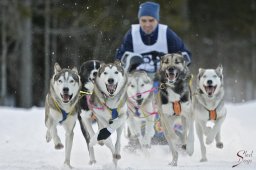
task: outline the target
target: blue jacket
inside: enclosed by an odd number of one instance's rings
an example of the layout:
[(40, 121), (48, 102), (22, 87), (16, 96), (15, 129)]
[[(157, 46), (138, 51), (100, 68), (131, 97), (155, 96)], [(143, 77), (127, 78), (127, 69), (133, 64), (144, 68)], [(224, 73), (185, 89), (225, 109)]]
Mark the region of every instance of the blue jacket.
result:
[[(184, 44), (180, 37), (172, 30), (169, 28), (167, 28), (167, 39), (168, 49), (168, 53), (182, 52), (186, 52), (188, 54), (184, 56), (186, 61), (187, 61), (187, 65), (191, 63), (191, 52), (188, 50), (187, 49)], [(121, 60), (121, 58), (126, 51), (133, 52), (132, 36), (131, 29), (125, 34), (125, 35), (122, 43), (119, 49), (118, 48), (116, 54), (115, 58), (119, 60)], [(144, 44), (148, 45), (152, 45), (153, 44), (157, 41), (158, 33), (158, 25), (157, 28), (150, 34), (146, 34), (140, 29), (141, 36), (144, 43)]]

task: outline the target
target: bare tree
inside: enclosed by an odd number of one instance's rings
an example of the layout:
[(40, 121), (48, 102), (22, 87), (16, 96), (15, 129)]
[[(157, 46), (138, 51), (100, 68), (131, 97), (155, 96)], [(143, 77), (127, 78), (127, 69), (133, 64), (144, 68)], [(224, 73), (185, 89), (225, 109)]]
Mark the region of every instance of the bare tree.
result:
[(21, 49), (21, 65), (20, 90), (20, 106), (26, 108), (28, 108), (32, 106), (32, 71), (33, 73), (32, 64), (32, 21), (31, 0), (24, 0), (23, 6), (24, 5), (25, 12), (22, 17), (22, 23), (23, 33)]
[(50, 2), (51, 1), (47, 0), (45, 2), (45, 27), (44, 38), (45, 42), (44, 47), (44, 65), (45, 66), (44, 73), (44, 94), (45, 96), (49, 88), (49, 84), (50, 66), (50, 62), (49, 58), (50, 54), (50, 36), (49, 32), (50, 28)]
[(6, 72), (7, 65), (6, 61), (7, 55), (7, 49), (8, 47), (6, 37), (7, 37), (6, 26), (6, 1), (4, 0), (1, 5), (2, 5), (1, 11), (2, 21), (2, 25), (1, 29), (2, 37), (1, 41), (2, 45), (2, 49), (1, 64), (1, 78), (0, 101), (1, 104), (5, 104), (5, 100), (7, 92), (7, 70)]

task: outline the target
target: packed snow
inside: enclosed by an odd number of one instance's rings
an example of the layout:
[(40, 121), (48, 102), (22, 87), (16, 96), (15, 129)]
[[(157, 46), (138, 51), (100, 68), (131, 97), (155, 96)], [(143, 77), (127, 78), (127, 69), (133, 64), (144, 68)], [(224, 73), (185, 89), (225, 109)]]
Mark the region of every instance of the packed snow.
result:
[[(222, 140), (224, 144), (224, 149), (217, 149), (214, 143), (207, 146), (207, 150), (208, 162), (201, 163), (199, 161), (201, 157), (199, 143), (195, 133), (195, 150), (192, 158), (184, 153), (179, 156), (178, 166), (174, 168), (169, 166), (168, 163), (171, 162), (171, 156), (167, 145), (153, 145), (151, 149), (147, 154), (140, 151), (133, 153), (128, 152), (122, 149), (121, 155), (122, 157), (118, 164), (117, 169), (132, 170), (161, 170), (174, 169), (178, 170), (193, 169), (206, 170), (217, 169), (221, 170), (228, 169), (256, 169), (256, 101), (239, 104), (226, 104), (228, 114), (222, 128)], [(55, 150), (52, 141), (48, 144), (45, 139), (46, 128), (44, 124), (44, 108), (20, 109), (14, 108), (0, 107), (0, 170), (51, 170), (64, 169), (63, 163), (64, 161), (64, 149), (60, 150)], [(95, 145), (95, 154), (97, 162), (95, 165), (88, 165), (89, 157), (85, 141), (80, 130), (78, 121), (75, 128), (74, 142), (71, 157), (71, 164), (75, 170), (89, 170), (114, 169), (112, 162), (112, 156), (110, 150), (104, 146)], [(59, 125), (58, 130), (63, 143), (64, 143), (64, 129)], [(127, 139), (122, 135), (122, 148), (127, 144)], [(233, 168), (231, 167), (239, 163), (239, 165)]]

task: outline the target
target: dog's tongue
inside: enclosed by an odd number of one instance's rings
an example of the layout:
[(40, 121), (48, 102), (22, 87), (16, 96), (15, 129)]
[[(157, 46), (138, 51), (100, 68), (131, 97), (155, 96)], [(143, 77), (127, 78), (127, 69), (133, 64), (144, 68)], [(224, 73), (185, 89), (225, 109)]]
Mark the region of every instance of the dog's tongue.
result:
[(109, 84), (111, 85), (107, 85), (107, 89), (110, 94), (113, 94), (115, 92), (116, 86), (117, 85)]
[(71, 97), (67, 94), (63, 94), (63, 100), (64, 102), (68, 102), (70, 98)]
[(213, 86), (205, 86), (205, 89), (208, 95), (212, 95), (214, 93), (215, 87)]
[(173, 80), (176, 78), (176, 75), (172, 73), (169, 73), (168, 75), (168, 79), (172, 81)]

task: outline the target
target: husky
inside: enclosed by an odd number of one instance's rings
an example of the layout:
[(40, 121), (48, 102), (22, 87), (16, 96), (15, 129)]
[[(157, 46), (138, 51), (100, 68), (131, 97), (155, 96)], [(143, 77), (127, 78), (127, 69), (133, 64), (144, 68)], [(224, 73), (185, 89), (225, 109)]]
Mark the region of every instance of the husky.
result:
[(50, 81), (50, 90), (46, 96), (45, 105), (45, 124), (47, 128), (46, 137), (46, 141), (49, 142), (53, 139), (55, 149), (61, 149), (64, 147), (58, 135), (57, 130), (57, 125), (59, 124), (63, 126), (65, 130), (65, 158), (64, 165), (71, 167), (70, 162), (70, 157), (72, 146), (74, 133), (73, 132), (77, 118), (77, 114), (80, 112), (79, 108), (77, 104), (79, 100), (79, 94), (81, 86), (80, 76), (78, 75), (78, 71), (76, 67), (72, 69), (62, 69), (58, 63), (55, 63), (54, 68), (54, 73)]
[[(128, 97), (127, 101), (128, 109), (128, 119), (127, 124), (129, 129), (131, 133), (131, 140), (130, 138), (131, 142), (133, 137), (134, 139), (139, 141), (140, 147), (145, 148), (150, 148), (151, 144), (151, 140), (154, 135), (155, 131), (154, 130), (154, 121), (155, 115), (157, 112), (154, 97), (154, 93), (153, 82), (151, 78), (149, 77), (145, 71), (135, 71), (130, 74), (129, 73), (129, 78), (127, 92)], [(144, 129), (144, 133), (142, 133), (142, 129)], [(133, 146), (131, 146), (135, 148), (137, 147)]]
[(206, 152), (206, 148), (204, 142), (204, 134), (206, 137), (206, 144), (211, 144), (215, 138), (217, 148), (222, 149), (224, 144), (221, 141), (221, 127), (226, 117), (227, 112), (224, 103), (224, 99), (223, 76), (223, 70), (222, 66), (219, 66), (215, 69), (201, 69), (200, 67), (197, 77), (197, 89), (195, 94), (193, 97), (193, 110), (195, 117), (195, 125), (201, 148), (201, 153), (202, 157), (200, 161), (203, 162), (207, 161)]
[[(121, 136), (124, 125), (127, 118), (127, 106), (126, 102), (127, 98), (127, 92), (126, 94), (127, 84), (128, 78), (126, 73), (120, 62), (116, 61), (117, 62), (106, 64), (101, 64), (96, 77), (95, 82), (94, 90), (90, 100), (90, 102), (92, 105), (92, 109), (95, 114), (99, 127), (99, 131), (91, 138), (90, 143), (91, 147), (98, 143), (101, 145), (104, 144), (111, 150), (113, 157), (113, 161), (116, 167), (117, 166), (117, 162), (121, 157), (120, 153), (121, 143)], [(115, 148), (113, 145), (112, 141), (110, 137), (115, 130), (117, 135), (116, 139)]]
[(95, 122), (95, 117), (90, 107), (89, 100), (91, 95), (93, 91), (95, 79), (97, 75), (98, 70), (101, 64), (101, 62), (97, 60), (91, 60), (84, 62), (81, 66), (79, 72), (79, 74), (81, 78), (82, 87), (81, 92), (82, 96), (80, 100), (81, 113), (78, 116), (78, 118), (80, 125), (81, 130), (84, 137), (86, 141), (89, 152), (90, 159), (89, 164), (95, 164), (96, 162), (94, 154), (94, 152), (91, 147), (89, 147), (90, 138), (95, 135), (92, 125), (93, 122)]
[(164, 134), (172, 153), (172, 162), (169, 164), (172, 166), (177, 166), (178, 156), (178, 152), (180, 149), (186, 151), (190, 155), (192, 155), (194, 150), (193, 143), (193, 136), (194, 138), (193, 130), (192, 111), (191, 94), (190, 90), (189, 83), (191, 79), (191, 75), (189, 70), (183, 57), (181, 53), (173, 53), (171, 54), (167, 54), (161, 58), (160, 64), (160, 68), (158, 73), (159, 83), (160, 83), (158, 91), (158, 99), (157, 99), (161, 125), (163, 128)]

